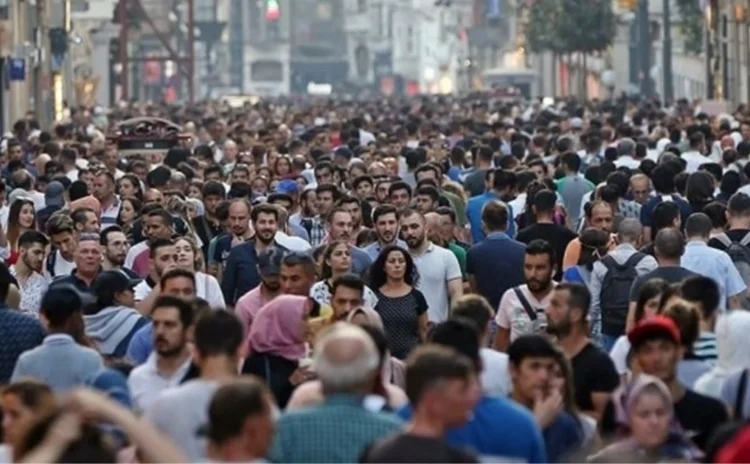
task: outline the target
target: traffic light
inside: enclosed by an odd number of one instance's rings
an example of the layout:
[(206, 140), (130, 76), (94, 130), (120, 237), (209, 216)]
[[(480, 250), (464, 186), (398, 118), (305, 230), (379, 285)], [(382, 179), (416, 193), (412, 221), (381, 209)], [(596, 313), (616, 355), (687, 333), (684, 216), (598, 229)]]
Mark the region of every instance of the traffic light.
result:
[(266, 21), (273, 22), (280, 20), (281, 14), (279, 0), (265, 0), (265, 17)]
[(620, 9), (630, 11), (634, 11), (638, 8), (639, 0), (618, 0), (618, 5)]

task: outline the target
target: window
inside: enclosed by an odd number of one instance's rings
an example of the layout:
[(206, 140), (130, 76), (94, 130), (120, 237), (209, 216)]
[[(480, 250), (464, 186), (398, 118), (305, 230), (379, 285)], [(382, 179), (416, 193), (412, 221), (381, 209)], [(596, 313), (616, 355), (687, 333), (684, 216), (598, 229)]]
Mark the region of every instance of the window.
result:
[(268, 60), (264, 60), (260, 61), (257, 61), (251, 64), (251, 81), (272, 82), (279, 82), (283, 81), (283, 65), (281, 62)]

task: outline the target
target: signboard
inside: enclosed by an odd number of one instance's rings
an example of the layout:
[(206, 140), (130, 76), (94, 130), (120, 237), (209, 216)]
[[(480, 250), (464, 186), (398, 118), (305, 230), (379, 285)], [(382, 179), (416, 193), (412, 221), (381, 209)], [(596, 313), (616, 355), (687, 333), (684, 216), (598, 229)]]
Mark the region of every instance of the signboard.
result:
[(26, 64), (24, 58), (11, 58), (9, 61), (9, 81), (26, 81)]

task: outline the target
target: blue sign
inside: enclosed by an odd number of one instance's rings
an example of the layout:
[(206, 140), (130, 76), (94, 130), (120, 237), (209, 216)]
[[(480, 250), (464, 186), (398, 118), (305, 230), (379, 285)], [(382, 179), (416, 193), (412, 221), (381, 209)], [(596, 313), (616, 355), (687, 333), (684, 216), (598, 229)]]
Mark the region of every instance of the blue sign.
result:
[(26, 81), (26, 64), (24, 58), (11, 58), (9, 62), (9, 81)]

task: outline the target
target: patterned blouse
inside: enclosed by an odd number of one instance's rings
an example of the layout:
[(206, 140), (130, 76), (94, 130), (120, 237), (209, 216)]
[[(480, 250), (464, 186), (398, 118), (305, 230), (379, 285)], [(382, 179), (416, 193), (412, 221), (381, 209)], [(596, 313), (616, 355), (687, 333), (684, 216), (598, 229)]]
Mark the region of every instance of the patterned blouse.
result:
[[(32, 272), (24, 285), (19, 284), (19, 289), (21, 297), (19, 311), (38, 317), (42, 299), (49, 285), (48, 279), (44, 276), (36, 272)], [(17, 277), (15, 266), (11, 266), (10, 271), (13, 276)]]

